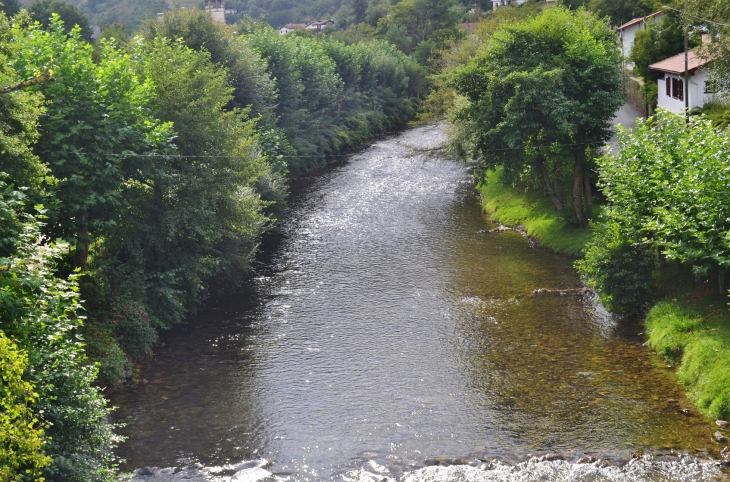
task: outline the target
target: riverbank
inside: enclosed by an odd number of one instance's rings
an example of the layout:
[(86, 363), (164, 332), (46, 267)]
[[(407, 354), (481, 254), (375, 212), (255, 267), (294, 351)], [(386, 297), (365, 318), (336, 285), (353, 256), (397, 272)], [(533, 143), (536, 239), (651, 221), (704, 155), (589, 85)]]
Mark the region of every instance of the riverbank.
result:
[(527, 235), (537, 239), (541, 246), (560, 253), (576, 257), (580, 256), (585, 245), (592, 238), (592, 229), (578, 229), (568, 226), (560, 214), (556, 213), (550, 200), (543, 196), (542, 193), (505, 186), (500, 180), (502, 169), (487, 172), (487, 183), (477, 187), (481, 193), (483, 209), (490, 214), (491, 219), (508, 226), (521, 226)]
[[(649, 309), (645, 323), (648, 346), (677, 368), (677, 374), (689, 397), (701, 412), (714, 419), (730, 419), (730, 313), (727, 309), (727, 298), (718, 294), (714, 283), (710, 281), (696, 282), (690, 268), (669, 266), (658, 270), (655, 275), (656, 293), (655, 304)], [(477, 188), (482, 193), (482, 206), (492, 219), (508, 226), (521, 226), (528, 236), (536, 238), (541, 245), (560, 253), (578, 257), (593, 235), (592, 229), (572, 229), (554, 210), (550, 200), (538, 193), (505, 186), (500, 181), (501, 170), (487, 173), (487, 183)]]
[(727, 420), (730, 416), (730, 314), (727, 308), (727, 297), (720, 295), (712, 279), (695, 281), (689, 267), (682, 267), (678, 270), (668, 266), (657, 275), (657, 286), (662, 292), (662, 300), (651, 308), (646, 319), (646, 330), (649, 346), (671, 363), (677, 365), (677, 372), (680, 382), (686, 387), (688, 396), (702, 412), (715, 419)]

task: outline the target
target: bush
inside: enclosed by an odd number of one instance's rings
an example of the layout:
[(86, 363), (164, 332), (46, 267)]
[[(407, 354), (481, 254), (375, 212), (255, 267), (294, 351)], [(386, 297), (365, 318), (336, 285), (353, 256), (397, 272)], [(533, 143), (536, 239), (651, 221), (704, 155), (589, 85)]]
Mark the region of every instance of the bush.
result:
[(27, 355), (20, 350), (0, 331), (0, 482), (14, 482), (26, 479), (39, 480), (42, 469), (50, 463), (50, 458), (43, 454), (43, 431), (29, 406), (37, 400), (37, 395), (33, 390), (33, 386), (21, 378), (27, 366)]
[(639, 313), (648, 299), (652, 284), (652, 273), (656, 263), (655, 256), (649, 248), (632, 242), (628, 239), (618, 224), (610, 222), (596, 227), (594, 240), (587, 245), (584, 258), (574, 264), (589, 285), (599, 293), (606, 308), (620, 314), (631, 315)]

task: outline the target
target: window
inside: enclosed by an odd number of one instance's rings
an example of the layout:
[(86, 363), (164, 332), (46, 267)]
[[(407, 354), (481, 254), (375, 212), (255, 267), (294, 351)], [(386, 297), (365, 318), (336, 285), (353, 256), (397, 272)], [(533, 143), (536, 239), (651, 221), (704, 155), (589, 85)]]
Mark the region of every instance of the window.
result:
[(713, 94), (717, 92), (717, 88), (716, 84), (713, 80), (709, 80), (705, 82), (704, 93), (707, 94)]
[(665, 82), (666, 86), (666, 96), (671, 97), (671, 83), (672, 79), (668, 77), (667, 77)]
[[(671, 81), (672, 90), (671, 97), (678, 100), (684, 100), (684, 82), (680, 79), (672, 78)], [(667, 83), (667, 91), (669, 86)], [(669, 81), (669, 79), (666, 80)]]

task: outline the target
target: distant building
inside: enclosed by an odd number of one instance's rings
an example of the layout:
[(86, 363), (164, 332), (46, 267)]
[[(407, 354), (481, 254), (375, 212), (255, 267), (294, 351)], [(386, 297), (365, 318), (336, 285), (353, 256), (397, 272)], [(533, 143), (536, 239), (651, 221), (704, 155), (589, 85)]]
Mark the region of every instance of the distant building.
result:
[(205, 0), (205, 11), (210, 14), (214, 22), (223, 23), (225, 24), (225, 0)]
[(524, 4), (527, 0), (492, 0), (492, 5), (494, 10), (495, 10), (500, 7), (508, 6), (513, 5), (520, 5)]
[[(684, 76), (685, 70), (685, 53), (681, 53), (649, 66), (649, 68), (659, 74), (658, 87), (658, 107), (666, 109), (675, 113), (683, 113), (685, 108), (685, 80)], [(709, 78), (708, 61), (696, 55), (696, 51), (692, 50), (688, 52), (688, 62), (687, 69), (689, 80), (689, 100), (688, 105), (690, 109), (701, 107), (714, 98), (715, 91)]]
[(334, 25), (334, 20), (329, 19), (331, 20), (326, 20), (316, 21), (309, 23), (306, 27), (307, 29), (311, 29), (315, 30), (319, 32), (323, 30), (329, 25)]
[(292, 31), (300, 29), (303, 29), (307, 28), (307, 24), (302, 23), (300, 24), (287, 24), (279, 29), (280, 35), (284, 35)]
[[(659, 21), (663, 17), (663, 12), (656, 12), (645, 17), (636, 18), (618, 27), (617, 30), (620, 42), (621, 52), (624, 59), (628, 59), (635, 40), (636, 35), (638, 31), (645, 29), (649, 22), (654, 23)], [(628, 62), (624, 65), (628, 70), (633, 71), (633, 63)]]

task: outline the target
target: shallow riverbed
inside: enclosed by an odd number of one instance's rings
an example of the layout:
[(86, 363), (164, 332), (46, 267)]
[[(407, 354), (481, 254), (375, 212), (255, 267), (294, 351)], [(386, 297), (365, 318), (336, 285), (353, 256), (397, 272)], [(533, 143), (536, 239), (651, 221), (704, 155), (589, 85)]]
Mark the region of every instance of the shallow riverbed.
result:
[(493, 226), (481, 212), (467, 167), (425, 150), (439, 145), (443, 133), (435, 125), (384, 138), (347, 161), (298, 181), (281, 240), (269, 249), (254, 279), (235, 289), (233, 295), (212, 300), (196, 318), (163, 337), (165, 344), (140, 373), (148, 383), (115, 392), (112, 402), (121, 407), (116, 414), (130, 440), (119, 449), (128, 469), (145, 466), (181, 466), (193, 461), (209, 465), (264, 458), (271, 462), (267, 470), (293, 480), (341, 480), (375, 464), (389, 477), (405, 476), (434, 461), (491, 460), (522, 463), (532, 454), (560, 453), (571, 461), (587, 455), (621, 464), (637, 452), (670, 455), (674, 449), (703, 457), (716, 451), (709, 422), (697, 414), (678, 387), (673, 371), (642, 346), (641, 326), (612, 319), (583, 296), (531, 295), (534, 288), (569, 289), (581, 286), (571, 260), (533, 247), (516, 232), (478, 233)]

